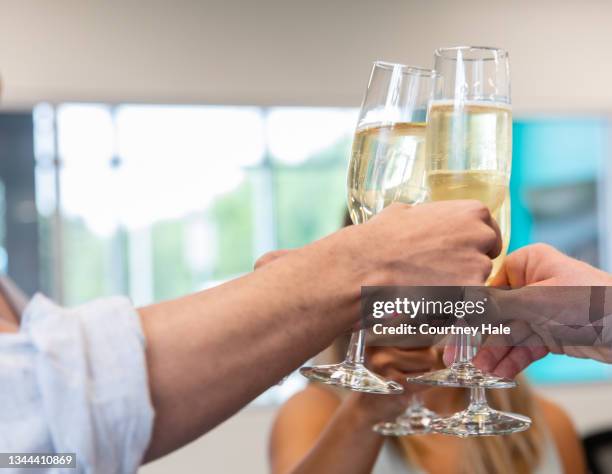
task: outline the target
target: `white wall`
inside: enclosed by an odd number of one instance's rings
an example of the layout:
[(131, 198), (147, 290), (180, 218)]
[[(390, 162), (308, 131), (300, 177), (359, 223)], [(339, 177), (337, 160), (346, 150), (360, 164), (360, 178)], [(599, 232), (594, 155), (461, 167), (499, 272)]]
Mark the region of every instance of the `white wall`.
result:
[(128, 2), (117, 0), (0, 0), (0, 71), (5, 81), (5, 106), (28, 105), (42, 100), (55, 101), (75, 100), (271, 104), (359, 105), (371, 61), (380, 58), (430, 66), (432, 50), (439, 45), (478, 44), (505, 46), (511, 53), (515, 105), (519, 110), (612, 108), (612, 27), (612, 1), (520, 0), (507, 1), (471, 0), (332, 0), (132, 0)]

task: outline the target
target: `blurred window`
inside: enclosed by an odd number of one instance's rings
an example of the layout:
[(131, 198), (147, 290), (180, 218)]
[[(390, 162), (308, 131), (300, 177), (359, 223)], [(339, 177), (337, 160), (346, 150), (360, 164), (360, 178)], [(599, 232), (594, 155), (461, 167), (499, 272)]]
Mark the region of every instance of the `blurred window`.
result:
[[(301, 246), (334, 231), (341, 225), (345, 204), (345, 176), (356, 115), (355, 109), (276, 107), (182, 106), (63, 104), (54, 109), (41, 105), (35, 113), (37, 137), (39, 208), (48, 273), (46, 290), (67, 305), (75, 305), (96, 297), (120, 293), (130, 295), (136, 306), (175, 297), (215, 285), (250, 271), (256, 258), (268, 250)], [(301, 377), (293, 376), (282, 385), (263, 395), (262, 402), (276, 402), (304, 385)], [(44, 164), (57, 148), (56, 178)]]

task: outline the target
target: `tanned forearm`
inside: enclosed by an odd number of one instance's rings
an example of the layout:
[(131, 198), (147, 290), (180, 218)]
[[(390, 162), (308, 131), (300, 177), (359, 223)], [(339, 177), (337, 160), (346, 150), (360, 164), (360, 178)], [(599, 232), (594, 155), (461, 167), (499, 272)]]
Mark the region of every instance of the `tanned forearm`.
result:
[(206, 432), (233, 414), (255, 397), (330, 343), (333, 338), (357, 321), (359, 309), (360, 274), (343, 274), (346, 265), (338, 261), (332, 250), (333, 246), (320, 242), (315, 246), (305, 247), (248, 275), (215, 288), (182, 298), (146, 307), (139, 310), (147, 343), (147, 359), (152, 399), (156, 413), (154, 434), (145, 460), (151, 460), (172, 451)]
[(276, 260), (251, 274), (213, 289), (176, 300), (150, 306), (140, 310), (147, 346), (147, 359), (151, 395), (156, 414), (153, 436), (145, 459), (150, 460), (169, 452), (200, 436), (237, 411), (256, 396), (329, 344), (334, 338), (358, 321), (360, 289), (361, 285), (460, 284), (481, 284), (492, 266), (489, 257), (496, 257), (501, 247), (499, 231), (486, 208), (476, 201), (449, 201), (414, 207), (394, 203), (364, 225), (347, 228)]

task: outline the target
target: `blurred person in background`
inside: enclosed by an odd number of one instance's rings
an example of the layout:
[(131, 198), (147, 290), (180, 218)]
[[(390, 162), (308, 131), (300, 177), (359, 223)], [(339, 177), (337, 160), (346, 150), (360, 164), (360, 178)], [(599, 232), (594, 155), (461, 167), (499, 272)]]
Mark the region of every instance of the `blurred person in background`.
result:
[[(529, 430), (507, 436), (465, 439), (433, 434), (385, 438), (371, 430), (376, 423), (393, 419), (404, 411), (415, 391), (422, 391), (425, 405), (440, 415), (447, 416), (464, 409), (468, 402), (469, 389), (436, 387), (425, 388), (405, 382), (407, 376), (444, 368), (442, 348), (433, 346), (422, 348), (368, 347), (368, 365), (376, 372), (403, 385), (406, 393), (395, 396), (381, 396), (348, 391), (313, 382), (285, 403), (279, 412), (272, 429), (270, 441), (270, 460), (273, 474), (312, 474), (320, 472), (378, 474), (412, 473), (477, 474), (586, 473), (582, 445), (569, 417), (559, 406), (536, 395), (524, 379), (516, 388), (507, 390), (489, 390), (487, 394), (494, 409), (525, 414), (534, 421)], [(319, 356), (320, 363), (325, 364), (340, 360), (347, 349), (348, 337), (340, 337)], [(344, 219), (344, 227), (352, 225), (347, 213)]]
[(126, 297), (103, 298), (72, 309), (61, 308), (40, 294), (35, 296), (24, 309), (4, 286), (0, 299), (0, 411), (0, 452), (76, 453), (78, 473), (134, 473), (142, 462), (153, 460), (183, 446), (216, 426), (358, 323), (361, 285), (481, 285), (491, 270), (491, 260), (502, 250), (499, 230), (485, 207), (477, 201), (452, 201), (418, 206), (392, 205), (364, 225), (350, 227), (280, 257), (275, 252), (259, 260), (256, 271), (216, 287), (180, 298), (136, 309)]
[[(487, 394), (491, 405), (496, 409), (525, 414), (533, 420), (530, 430), (510, 435), (467, 439), (435, 434), (425, 434), (396, 437), (383, 437), (372, 430), (373, 425), (381, 421), (391, 420), (404, 411), (413, 392), (419, 390), (427, 407), (444, 416), (463, 410), (468, 403), (469, 389), (439, 387), (425, 388), (405, 383), (406, 376), (443, 368), (442, 349), (435, 347), (416, 348), (374, 347), (368, 349), (368, 364), (375, 372), (404, 385), (405, 393), (401, 395), (376, 395), (346, 391), (313, 382), (285, 403), (278, 413), (271, 432), (270, 455), (273, 474), (312, 474), (326, 472), (337, 474), (385, 474), (418, 473), (441, 474), (557, 474), (563, 472), (575, 474), (587, 473), (581, 443), (568, 415), (557, 405), (536, 395), (523, 378), (516, 388), (505, 390), (489, 390)], [(339, 339), (329, 348), (327, 363), (339, 359), (346, 349), (347, 339)]]

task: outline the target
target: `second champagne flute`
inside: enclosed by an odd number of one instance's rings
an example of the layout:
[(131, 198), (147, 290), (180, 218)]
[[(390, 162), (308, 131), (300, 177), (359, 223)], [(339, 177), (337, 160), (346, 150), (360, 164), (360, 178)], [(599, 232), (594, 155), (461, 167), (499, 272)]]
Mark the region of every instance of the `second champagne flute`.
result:
[[(435, 94), (435, 100), (430, 104), (427, 140), (427, 179), (432, 201), (463, 199), (478, 200), (485, 204), (501, 228), (504, 253), (494, 260), (491, 276), (498, 270), (508, 244), (510, 231), (507, 216), (510, 206), (508, 189), (511, 169), (512, 116), (510, 102), (510, 87), (508, 55), (504, 50), (486, 47), (457, 47), (438, 49), (435, 53), (435, 69), (441, 76)], [(510, 388), (516, 385), (515, 381), (483, 373), (471, 363), (472, 339), (462, 334), (458, 339), (455, 361), (449, 368), (409, 378), (409, 382), (455, 387)]]
[[(510, 206), (508, 189), (511, 169), (512, 145), (512, 118), (510, 95), (509, 61), (507, 52), (496, 48), (467, 46), (438, 49), (435, 53), (435, 68), (441, 75), (440, 85), (430, 106), (427, 140), (428, 167), (427, 178), (432, 201), (460, 199), (475, 199), (481, 201), (500, 225), (504, 245), (502, 254), (494, 260), (492, 275), (498, 270), (504, 255), (510, 235), (509, 216)], [(471, 387), (469, 404), (466, 409), (449, 417), (436, 420), (432, 426), (436, 432), (464, 437), (508, 434), (529, 429), (531, 419), (521, 415), (494, 410), (487, 404), (485, 388), (508, 388), (516, 385), (514, 381), (480, 371), (470, 362), (481, 338), (468, 335), (460, 335), (455, 360), (448, 369), (409, 378), (411, 382), (449, 386)]]
[[(416, 204), (426, 201), (428, 194), (425, 185), (425, 155), (424, 150), (427, 107), (434, 89), (436, 74), (430, 70), (379, 61), (374, 64), (358, 120), (348, 172), (347, 187), (349, 213), (354, 224), (362, 224), (393, 202)], [(368, 369), (364, 365), (366, 331), (362, 329), (352, 334), (345, 359), (342, 363), (320, 366), (304, 367), (299, 371), (309, 379), (358, 391), (383, 394), (397, 394), (403, 392), (403, 387), (395, 381), (386, 380)]]

